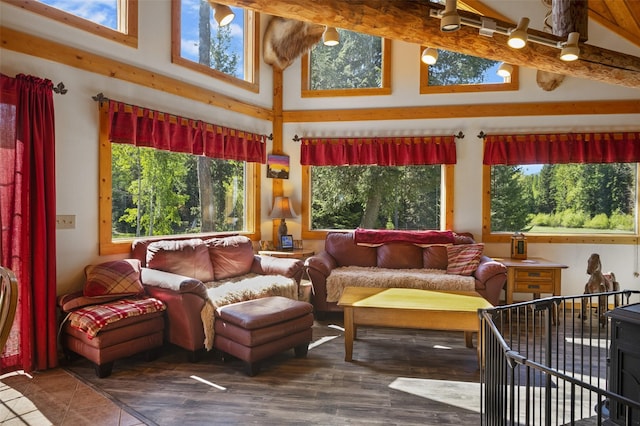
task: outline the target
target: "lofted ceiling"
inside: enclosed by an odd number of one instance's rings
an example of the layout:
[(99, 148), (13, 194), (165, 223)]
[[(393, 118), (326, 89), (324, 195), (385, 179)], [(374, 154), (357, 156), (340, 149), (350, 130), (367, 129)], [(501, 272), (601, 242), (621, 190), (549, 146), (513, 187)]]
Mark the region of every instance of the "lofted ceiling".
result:
[(636, 45), (640, 46), (640, 0), (589, 0), (589, 16), (601, 25), (632, 43)]

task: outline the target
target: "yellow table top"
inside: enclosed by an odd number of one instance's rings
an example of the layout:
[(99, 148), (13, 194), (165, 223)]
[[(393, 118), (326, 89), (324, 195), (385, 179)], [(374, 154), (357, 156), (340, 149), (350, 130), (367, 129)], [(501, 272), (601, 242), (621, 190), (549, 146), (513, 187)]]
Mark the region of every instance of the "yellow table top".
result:
[(343, 292), (338, 304), (340, 306), (405, 309), (451, 311), (474, 312), (478, 310), (493, 307), (488, 301), (477, 294), (463, 294), (452, 292), (448, 292), (402, 288), (386, 288), (346, 287)]

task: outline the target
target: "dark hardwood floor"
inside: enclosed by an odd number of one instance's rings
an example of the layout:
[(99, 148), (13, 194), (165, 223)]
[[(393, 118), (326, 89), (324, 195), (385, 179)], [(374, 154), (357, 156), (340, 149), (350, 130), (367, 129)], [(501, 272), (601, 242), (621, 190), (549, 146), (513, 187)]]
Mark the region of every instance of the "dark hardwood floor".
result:
[[(222, 362), (214, 353), (208, 353), (198, 363), (189, 363), (185, 352), (176, 347), (166, 347), (158, 359), (147, 363), (141, 355), (116, 362), (111, 377), (97, 380), (90, 363), (82, 358), (64, 368), (90, 390), (112, 401), (123, 416), (131, 416), (141, 423), (153, 425), (307, 424), (330, 425), (356, 424), (405, 425), (434, 425), (438, 424), (473, 425), (480, 424), (480, 409), (479, 370), (475, 349), (465, 348), (463, 333), (362, 327), (359, 331), (358, 339), (354, 344), (354, 362), (344, 362), (344, 345), (341, 314), (315, 323), (313, 340), (307, 358), (295, 358), (292, 349), (263, 362), (261, 371), (256, 377), (247, 377), (241, 361)], [(100, 424), (135, 424), (127, 422)]]

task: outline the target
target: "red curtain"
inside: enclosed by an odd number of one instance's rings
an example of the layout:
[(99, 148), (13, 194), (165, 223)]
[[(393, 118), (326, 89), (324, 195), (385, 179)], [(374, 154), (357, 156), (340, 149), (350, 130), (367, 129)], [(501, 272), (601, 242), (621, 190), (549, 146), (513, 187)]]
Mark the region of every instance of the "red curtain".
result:
[(640, 161), (640, 132), (613, 132), (611, 133), (577, 133), (555, 134), (503, 135), (489, 135), (485, 137), (484, 164), (487, 165), (559, 164), (574, 163), (627, 163)]
[(266, 163), (266, 144), (265, 136), (207, 123), (200, 121), (181, 117), (115, 101), (109, 99), (110, 133), (109, 138), (112, 143), (124, 143), (139, 146), (198, 155), (205, 155), (209, 157), (222, 159), (261, 163)]
[(3, 265), (13, 270), (19, 282), (19, 299), (17, 312), (9, 342), (0, 358), (0, 372), (22, 369), (26, 371), (41, 370), (57, 366), (56, 313), (55, 166), (55, 138), (52, 82), (31, 76), (17, 75), (14, 79), (1, 74), (0, 89), (0, 107), (1, 113), (0, 136), (0, 219), (2, 227), (1, 246), (2, 250), (1, 261)]
[(415, 165), (450, 164), (456, 164), (456, 148), (454, 136), (422, 136), (418, 137), (352, 138), (301, 138), (301, 164), (317, 166), (353, 165), (371, 165), (392, 166)]

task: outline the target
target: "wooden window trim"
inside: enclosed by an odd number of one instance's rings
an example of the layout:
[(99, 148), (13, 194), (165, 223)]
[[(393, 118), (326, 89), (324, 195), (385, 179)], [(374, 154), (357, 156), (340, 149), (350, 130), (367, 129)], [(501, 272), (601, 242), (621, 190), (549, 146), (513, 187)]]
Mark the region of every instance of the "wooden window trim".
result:
[[(244, 37), (245, 67), (245, 73), (250, 77), (247, 81), (230, 75), (199, 63), (186, 59), (181, 56), (181, 0), (172, 0), (171, 21), (171, 57), (172, 63), (212, 77), (222, 81), (227, 84), (235, 86), (254, 93), (259, 93), (259, 66), (260, 62), (259, 51), (259, 36), (260, 32), (259, 19), (259, 13), (244, 9), (246, 28), (253, 28), (248, 37)], [(245, 52), (251, 52), (248, 56)]]
[(338, 97), (345, 96), (364, 96), (387, 95), (391, 95), (391, 48), (392, 44), (390, 39), (384, 39), (382, 43), (382, 87), (378, 88), (354, 88), (318, 90), (310, 90), (310, 60), (311, 50), (301, 58), (301, 84), (302, 88), (301, 93), (302, 98)]
[[(482, 84), (466, 84), (439, 86), (429, 86), (428, 82), (429, 76), (429, 66), (419, 59), (420, 71), (420, 94), (455, 93), (472, 93), (498, 91), (519, 91), (519, 67), (514, 64), (510, 82)], [(420, 46), (419, 56), (420, 55), (426, 46)]]
[[(637, 233), (640, 228), (640, 215), (636, 214), (636, 234), (617, 235), (613, 234), (526, 234), (528, 243), (559, 243), (582, 244), (640, 244), (640, 234)], [(483, 165), (482, 190), (482, 241), (492, 243), (510, 243), (512, 234), (510, 233), (491, 233), (491, 166), (487, 165)], [(636, 182), (637, 188), (640, 188), (640, 163), (637, 164)], [(638, 200), (640, 197), (636, 193), (636, 212), (638, 212), (639, 205)]]
[(10, 4), (82, 30), (105, 38), (134, 48), (138, 48), (138, 0), (118, 0), (125, 12), (117, 17), (123, 32), (107, 27), (37, 1), (31, 0), (1, 0)]
[[(311, 230), (311, 179), (310, 174), (311, 170), (311, 166), (302, 166), (302, 192), (301, 219), (302, 239), (317, 240), (325, 240), (326, 234), (332, 230)], [(442, 218), (443, 230), (449, 229), (453, 229), (454, 195), (454, 165), (442, 165), (442, 174), (441, 197), (443, 201), (441, 207), (440, 213)]]
[[(105, 255), (129, 253), (131, 249), (131, 243), (135, 238), (112, 240), (112, 176), (111, 143), (108, 138), (109, 132), (109, 105), (105, 101), (99, 108), (99, 238), (99, 255)], [(260, 206), (261, 190), (260, 165), (255, 163), (246, 163), (247, 179), (245, 186), (247, 200), (247, 208), (246, 217), (248, 232), (238, 232), (254, 240), (261, 240), (260, 223), (261, 211)], [(184, 234), (190, 237), (216, 236), (216, 233), (207, 233), (205, 234)], [(157, 235), (148, 238), (158, 238)]]

